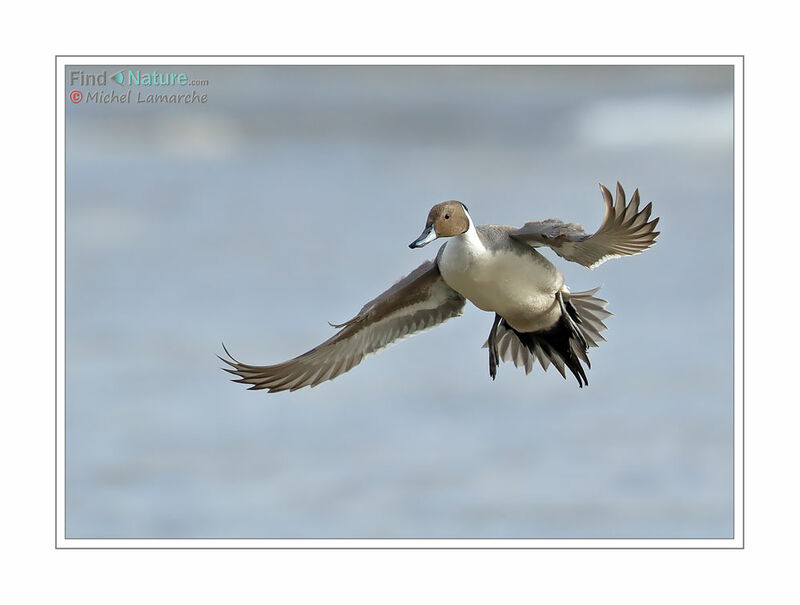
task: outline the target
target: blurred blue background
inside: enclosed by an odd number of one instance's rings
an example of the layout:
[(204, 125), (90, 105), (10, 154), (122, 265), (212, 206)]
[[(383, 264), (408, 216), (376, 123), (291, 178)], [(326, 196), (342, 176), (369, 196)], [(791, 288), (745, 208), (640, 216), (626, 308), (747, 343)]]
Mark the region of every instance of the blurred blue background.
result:
[[(159, 67), (206, 81), (207, 104), (174, 105), (66, 103), (66, 529), (67, 538), (732, 538), (733, 528), (733, 68), (721, 67)], [(332, 382), (292, 393), (249, 392), (219, 369), (222, 340), (240, 361), (272, 364), (300, 354), (333, 334), (326, 322), (344, 322), (369, 300), (436, 252), (438, 245), (409, 251), (433, 203), (452, 198), (466, 202), (476, 222), (516, 225), (553, 216), (595, 230), (604, 215), (598, 181), (612, 187), (618, 179), (630, 195), (637, 186), (661, 218), (659, 243), (644, 255), (614, 260), (592, 271), (544, 252), (564, 273), (572, 291), (603, 285), (599, 295), (609, 300), (608, 342), (592, 350), (588, 389), (538, 366), (530, 376), (504, 363), (495, 382), (489, 380), (484, 342), (493, 318), (468, 304), (464, 316), (388, 348)]]

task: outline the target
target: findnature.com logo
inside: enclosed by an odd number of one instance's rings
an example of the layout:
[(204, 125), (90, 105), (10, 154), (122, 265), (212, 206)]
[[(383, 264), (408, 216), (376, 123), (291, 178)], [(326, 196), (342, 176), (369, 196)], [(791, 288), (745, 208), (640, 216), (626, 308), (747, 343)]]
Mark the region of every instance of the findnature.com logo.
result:
[[(68, 95), (70, 100), (75, 103), (116, 104), (165, 103), (172, 104), (205, 103), (209, 100), (206, 92), (201, 93), (191, 87), (208, 87), (209, 80), (190, 79), (189, 75), (183, 72), (169, 72), (133, 70), (129, 69), (116, 72), (109, 76), (107, 72), (87, 73), (82, 70), (69, 71), (69, 85), (73, 88)], [(150, 92), (146, 90), (132, 90), (138, 87), (177, 87), (179, 92)], [(125, 92), (113, 89), (109, 91), (102, 88), (108, 86), (110, 82), (130, 89)], [(101, 89), (84, 93), (74, 87), (101, 87)]]

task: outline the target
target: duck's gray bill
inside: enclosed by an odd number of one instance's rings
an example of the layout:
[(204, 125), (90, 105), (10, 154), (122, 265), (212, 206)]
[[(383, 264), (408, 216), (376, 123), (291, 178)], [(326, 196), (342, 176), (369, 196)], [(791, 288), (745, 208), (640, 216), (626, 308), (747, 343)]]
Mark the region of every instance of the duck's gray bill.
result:
[(422, 247), (434, 240), (438, 237), (434, 229), (433, 230), (433, 225), (430, 225), (425, 228), (420, 236), (408, 246), (411, 248), (417, 248)]

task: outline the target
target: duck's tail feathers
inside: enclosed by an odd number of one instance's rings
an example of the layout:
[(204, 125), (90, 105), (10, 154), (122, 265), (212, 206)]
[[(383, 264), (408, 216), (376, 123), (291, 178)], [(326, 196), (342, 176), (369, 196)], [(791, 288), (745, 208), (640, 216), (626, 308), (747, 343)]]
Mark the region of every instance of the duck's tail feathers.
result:
[(581, 387), (589, 384), (582, 363), (588, 368), (592, 367), (587, 354), (588, 347), (597, 347), (599, 341), (605, 341), (601, 333), (607, 329), (602, 320), (613, 314), (605, 309), (607, 301), (594, 297), (599, 287), (589, 291), (572, 293), (564, 292), (557, 294), (557, 300), (562, 308), (562, 314), (556, 324), (545, 330), (530, 332), (518, 332), (503, 319), (497, 327), (497, 347), (500, 360), (513, 362), (515, 366), (525, 368), (526, 374), (531, 372), (535, 363), (539, 362), (545, 371), (553, 364), (562, 376), (566, 378), (565, 367), (573, 374)]

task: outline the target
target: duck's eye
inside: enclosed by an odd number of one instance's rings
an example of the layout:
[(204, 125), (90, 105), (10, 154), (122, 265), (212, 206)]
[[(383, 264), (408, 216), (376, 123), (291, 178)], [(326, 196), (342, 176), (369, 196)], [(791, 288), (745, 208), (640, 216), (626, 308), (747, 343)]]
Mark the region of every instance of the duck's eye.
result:
[(450, 215), (449, 214), (445, 214), (445, 217), (443, 218), (448, 219), (450, 218)]

